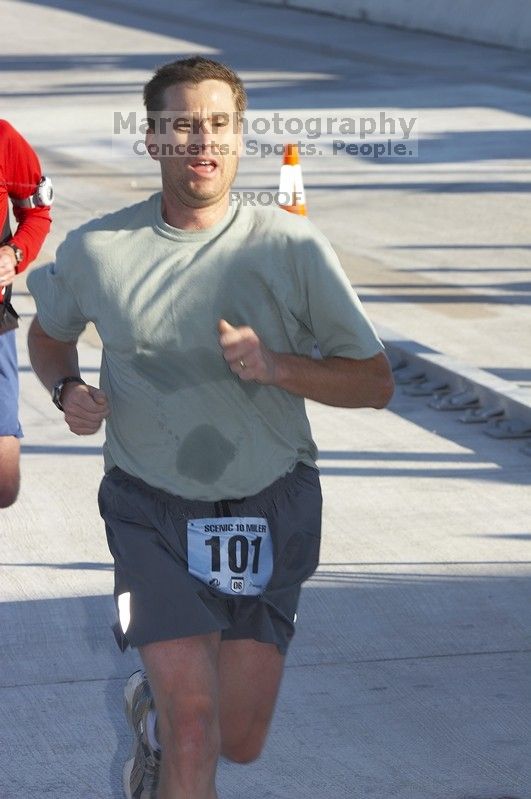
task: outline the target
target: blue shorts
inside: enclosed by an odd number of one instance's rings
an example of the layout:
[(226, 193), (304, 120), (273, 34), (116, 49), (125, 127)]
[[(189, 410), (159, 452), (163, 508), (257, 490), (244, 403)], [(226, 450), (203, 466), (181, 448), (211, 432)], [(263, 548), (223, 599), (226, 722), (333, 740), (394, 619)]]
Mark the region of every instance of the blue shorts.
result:
[(0, 335), (0, 436), (12, 436), (20, 438), (24, 435), (18, 419), (18, 396), (19, 392), (17, 356), (15, 330)]

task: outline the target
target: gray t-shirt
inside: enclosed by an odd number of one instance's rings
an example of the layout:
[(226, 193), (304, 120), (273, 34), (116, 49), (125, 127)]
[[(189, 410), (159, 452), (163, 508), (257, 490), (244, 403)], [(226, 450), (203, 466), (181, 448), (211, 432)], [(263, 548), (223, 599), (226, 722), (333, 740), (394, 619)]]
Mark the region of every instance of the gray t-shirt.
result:
[(231, 207), (220, 223), (200, 231), (179, 230), (166, 224), (161, 215), (160, 192), (148, 200), (93, 221), (69, 234), (57, 253), (56, 264), (32, 271), (27, 282), (36, 302), (40, 324), (48, 335), (62, 341), (75, 341), (89, 320), (94, 322), (103, 343), (101, 386), (108, 396), (111, 414), (106, 422), (105, 471), (115, 465), (155, 487), (192, 499), (213, 500), (253, 495), (302, 461), (315, 467), (316, 451), (302, 399), (279, 388), (240, 380), (225, 363), (218, 340), (218, 319), (251, 327), (272, 351), (310, 355), (315, 339), (323, 355), (367, 359), (383, 349), (327, 240), (308, 220), (275, 208)]

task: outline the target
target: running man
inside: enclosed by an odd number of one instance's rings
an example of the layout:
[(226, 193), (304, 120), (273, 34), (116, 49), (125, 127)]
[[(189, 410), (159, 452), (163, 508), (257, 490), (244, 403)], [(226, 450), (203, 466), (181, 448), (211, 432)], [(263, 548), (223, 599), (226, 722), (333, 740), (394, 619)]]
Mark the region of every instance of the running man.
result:
[[(36, 257), (51, 227), (50, 208), (53, 196), (49, 179), (42, 176), (41, 167), (35, 151), (14, 127), (5, 120), (0, 120), (0, 320), (5, 309), (6, 290), (11, 287), (15, 279)], [(0, 335), (0, 508), (6, 508), (14, 503), (18, 494), (20, 482), (20, 439), (23, 435), (18, 416), (18, 370), (15, 331), (10, 330)], [(17, 224), (15, 232), (11, 235), (9, 220), (9, 203), (11, 203)]]
[[(125, 796), (146, 799), (216, 799), (215, 775), (219, 754), (239, 764), (258, 758), (270, 724), (294, 624), (301, 586), (318, 566), (321, 519), (321, 496), (314, 444), (304, 406), (304, 397), (334, 406), (384, 408), (392, 395), (392, 377), (382, 346), (343, 273), (330, 244), (308, 220), (275, 208), (246, 207), (228, 202), (242, 147), (242, 119), (247, 100), (241, 80), (228, 66), (197, 56), (162, 66), (144, 88), (144, 98), (150, 125), (145, 146), (161, 168), (162, 190), (145, 201), (92, 222), (71, 233), (58, 251), (55, 265), (32, 272), (28, 285), (38, 305), (29, 340), (33, 368), (60, 408), (70, 429), (79, 436), (95, 433), (106, 419), (105, 472), (98, 499), (115, 565), (115, 595), (120, 620), (119, 645), (138, 647), (145, 672), (134, 673), (126, 686), (126, 707), (136, 737), (134, 753), (124, 769)], [(75, 344), (89, 319), (95, 323), (103, 344), (100, 388), (82, 383)], [(314, 339), (318, 342), (323, 360), (311, 359)]]

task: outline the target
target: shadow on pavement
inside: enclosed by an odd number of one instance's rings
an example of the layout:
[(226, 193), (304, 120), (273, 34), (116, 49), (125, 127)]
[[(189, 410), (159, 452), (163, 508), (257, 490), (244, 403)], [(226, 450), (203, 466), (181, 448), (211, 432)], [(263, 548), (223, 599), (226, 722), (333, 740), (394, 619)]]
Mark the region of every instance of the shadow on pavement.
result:
[[(528, 619), (529, 579), (522, 574), (474, 574), (474, 565), (464, 565), (460, 574), (450, 575), (437, 563), (431, 565), (432, 573), (410, 571), (418, 564), (324, 564), (303, 592), (296, 639), (290, 653), (278, 718), (264, 759), (250, 770), (229, 769), (222, 779), (236, 796), (261, 795), (260, 783), (276, 768), (274, 796), (327, 796), (327, 786), (334, 783), (336, 799), (365, 795), (371, 783), (379, 797), (378, 787), (395, 785), (397, 797), (445, 797), (517, 795), (531, 778), (528, 759), (530, 702)], [(138, 665), (135, 653), (119, 654), (110, 629), (115, 605), (106, 595), (0, 603), (2, 638), (0, 695), (4, 718), (0, 734), (5, 764), (0, 775), (1, 799), (25, 799), (50, 793), (56, 799), (106, 799), (120, 796), (121, 768), (128, 751), (129, 737), (122, 711), (122, 691), (126, 678)], [(320, 775), (299, 773), (297, 765), (311, 754)], [(290, 724), (306, 731), (302, 738), (291, 735)], [(288, 790), (295, 773), (300, 793)], [(283, 771), (279, 749), (290, 755)]]

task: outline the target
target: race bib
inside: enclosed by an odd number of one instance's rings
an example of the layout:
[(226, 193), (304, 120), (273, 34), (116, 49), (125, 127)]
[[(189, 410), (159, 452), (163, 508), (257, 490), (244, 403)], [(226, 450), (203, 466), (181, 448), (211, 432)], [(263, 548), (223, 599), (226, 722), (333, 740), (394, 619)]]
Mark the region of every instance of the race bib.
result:
[(187, 525), (188, 565), (189, 572), (206, 584), (226, 594), (235, 595), (255, 596), (264, 592), (273, 573), (273, 548), (267, 520), (261, 517), (219, 517), (189, 520)]

